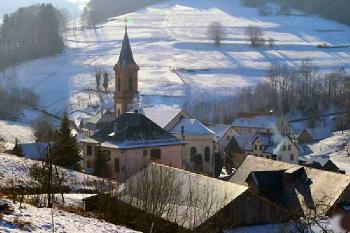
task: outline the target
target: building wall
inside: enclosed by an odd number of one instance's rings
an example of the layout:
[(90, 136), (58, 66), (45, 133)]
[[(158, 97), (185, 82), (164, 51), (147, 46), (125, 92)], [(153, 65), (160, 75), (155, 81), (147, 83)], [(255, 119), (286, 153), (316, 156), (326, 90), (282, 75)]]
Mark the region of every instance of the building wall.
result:
[(291, 135), (292, 129), (292, 128), (289, 122), (285, 117), (281, 116), (282, 117), (279, 117), (276, 123), (276, 125), (270, 126), (272, 127), (268, 129), (266, 128), (246, 127), (236, 127), (235, 125), (234, 129), (240, 134), (253, 133), (251, 134), (260, 133), (269, 133), (278, 132), (285, 135)]
[(232, 137), (238, 134), (236, 130), (235, 131), (234, 127), (230, 127), (225, 133), (222, 137), (218, 142), (219, 146), (223, 151), (231, 140), (232, 138)]
[[(184, 145), (174, 145), (172, 146), (153, 147), (145, 148), (140, 148), (123, 150), (111, 148), (104, 148), (102, 145), (102, 150), (110, 152), (110, 158), (109, 163), (111, 170), (112, 174), (112, 178), (116, 179), (121, 182), (122, 182), (127, 178), (144, 168), (152, 162), (160, 163), (166, 165), (178, 168), (183, 168), (183, 157)], [(84, 169), (92, 169), (96, 154), (97, 144), (93, 144), (83, 143), (84, 162), (83, 163)], [(161, 150), (161, 159), (151, 159), (151, 150)], [(93, 151), (92, 155), (87, 155), (87, 147), (92, 145)]]
[[(203, 170), (202, 172), (208, 175), (213, 176), (215, 171), (214, 150), (214, 146), (213, 135), (197, 136), (189, 136), (187, 135), (183, 137), (182, 135), (174, 135), (180, 140), (182, 140), (186, 142), (184, 153), (184, 169), (188, 171), (195, 172), (201, 172), (196, 169), (196, 164), (193, 162), (191, 162), (191, 148), (194, 147), (196, 148), (197, 154), (200, 154), (202, 156), (203, 166)], [(205, 148), (208, 147), (210, 151), (209, 161), (205, 161)]]
[(273, 155), (269, 153), (265, 153), (261, 146), (263, 146), (261, 142), (260, 142), (258, 138), (253, 144), (252, 146), (252, 150), (251, 154), (261, 157), (267, 158), (270, 159), (274, 159), (285, 162), (298, 164), (299, 160), (299, 151), (297, 147), (289, 139), (287, 140), (283, 140), (282, 144), (278, 146), (274, 152), (274, 155)]

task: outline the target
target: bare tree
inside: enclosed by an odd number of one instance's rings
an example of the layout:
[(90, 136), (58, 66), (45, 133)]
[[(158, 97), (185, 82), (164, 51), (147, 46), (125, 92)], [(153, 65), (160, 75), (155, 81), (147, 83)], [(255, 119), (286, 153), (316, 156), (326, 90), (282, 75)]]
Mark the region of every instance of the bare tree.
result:
[(208, 35), (211, 40), (213, 40), (215, 45), (219, 47), (224, 39), (225, 39), (225, 30), (221, 23), (219, 22), (212, 22), (209, 26), (208, 31)]
[(204, 222), (220, 209), (228, 203), (229, 197), (226, 192), (222, 192), (222, 188), (216, 182), (210, 182), (209, 178), (199, 178), (188, 173), (184, 172), (174, 172), (174, 170), (165, 166), (151, 165), (136, 176), (131, 177), (125, 184), (125, 190), (121, 198), (130, 204), (150, 214), (155, 217), (161, 217), (166, 219), (171, 222), (175, 222), (180, 226), (186, 226), (188, 228), (195, 228)]
[(246, 28), (245, 33), (247, 36), (250, 42), (252, 47), (259, 47), (264, 45), (265, 44), (264, 33), (262, 29), (260, 27), (251, 25)]

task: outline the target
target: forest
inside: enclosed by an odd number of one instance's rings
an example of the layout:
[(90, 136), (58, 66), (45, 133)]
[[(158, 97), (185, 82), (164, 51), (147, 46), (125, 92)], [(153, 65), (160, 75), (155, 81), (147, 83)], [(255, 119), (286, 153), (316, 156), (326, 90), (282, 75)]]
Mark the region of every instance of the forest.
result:
[(128, 0), (128, 4), (125, 4), (125, 0), (90, 0), (82, 15), (82, 20), (86, 26), (91, 27), (108, 19), (108, 18), (132, 12), (140, 9), (147, 6), (164, 1), (165, 0)]
[(60, 53), (64, 50), (64, 43), (60, 33), (60, 28), (65, 18), (50, 4), (42, 4), (23, 8), (21, 8), (15, 12), (10, 14), (5, 14), (3, 17), (3, 22), (0, 28), (0, 70), (19, 63), (33, 59), (41, 58)]
[(341, 23), (350, 25), (350, 16), (349, 12), (350, 6), (350, 0), (242, 0), (242, 3), (247, 6), (254, 7), (260, 7), (268, 2), (278, 3), (281, 7), (281, 12), (287, 13), (291, 7), (292, 8), (297, 9), (309, 14), (313, 14), (332, 20), (334, 20)]

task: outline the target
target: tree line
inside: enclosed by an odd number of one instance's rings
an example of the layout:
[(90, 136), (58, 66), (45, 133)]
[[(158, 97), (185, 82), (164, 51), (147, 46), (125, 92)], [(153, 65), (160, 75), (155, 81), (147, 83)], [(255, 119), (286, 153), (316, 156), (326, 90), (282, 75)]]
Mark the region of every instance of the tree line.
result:
[[(311, 119), (311, 123), (323, 111), (333, 108), (345, 110), (350, 110), (350, 76), (343, 67), (323, 75), (311, 62), (303, 61), (299, 67), (295, 68), (285, 65), (273, 64), (270, 68), (267, 75), (268, 77), (267, 81), (261, 82), (255, 87), (243, 88), (238, 92), (236, 100), (236, 108), (238, 111), (259, 112), (266, 112), (273, 111), (287, 114), (300, 112), (305, 114)], [(347, 116), (346, 122), (350, 127), (350, 116)]]
[(346, 0), (338, 0), (334, 1), (330, 0), (242, 0), (242, 4), (249, 7), (259, 7), (259, 11), (262, 15), (269, 14), (264, 7), (266, 3), (271, 2), (279, 4), (281, 8), (280, 13), (283, 14), (288, 14), (290, 8), (294, 8), (310, 14), (318, 15), (322, 17), (340, 22), (346, 24), (350, 24), (350, 16), (348, 13), (348, 9), (350, 9), (350, 1)]
[(108, 18), (117, 16), (132, 12), (147, 6), (164, 1), (165, 0), (129, 0), (126, 5), (125, 0), (91, 0), (84, 9), (82, 16), (82, 21), (85, 26), (92, 27), (96, 26), (96, 24), (100, 23), (108, 19)]
[(64, 43), (60, 34), (60, 29), (64, 21), (64, 16), (50, 4), (43, 4), (39, 5), (34, 5), (29, 7), (21, 8), (15, 12), (10, 14), (5, 14), (0, 29), (0, 70), (8, 67), (31, 59), (35, 59), (50, 56), (62, 52), (64, 48)]

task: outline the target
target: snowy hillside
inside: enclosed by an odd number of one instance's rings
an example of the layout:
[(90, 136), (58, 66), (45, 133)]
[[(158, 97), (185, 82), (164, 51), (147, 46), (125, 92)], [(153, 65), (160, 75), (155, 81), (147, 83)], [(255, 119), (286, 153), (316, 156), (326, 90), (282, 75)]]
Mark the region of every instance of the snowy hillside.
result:
[[(206, 0), (170, 0), (170, 1), (149, 7), (126, 16), (133, 21), (128, 30), (135, 59), (140, 67), (139, 77), (140, 89), (144, 102), (155, 104), (181, 104), (195, 98), (217, 98), (234, 95), (236, 88), (250, 86), (263, 79), (271, 63), (285, 63), (291, 66), (297, 66), (302, 60), (309, 59), (321, 68), (321, 71), (331, 70), (340, 66), (350, 67), (350, 48), (322, 49), (315, 47), (323, 43), (334, 45), (348, 45), (350, 40), (350, 27), (313, 16), (306, 17), (274, 15), (265, 17), (259, 16), (257, 9), (247, 8), (240, 5), (240, 0), (222, 0), (218, 1)], [(117, 61), (124, 32), (124, 15), (110, 20), (94, 29), (82, 29), (79, 22), (72, 23), (70, 32), (65, 36), (69, 48), (62, 54), (51, 58), (28, 62), (8, 71), (17, 74), (19, 83), (36, 91), (41, 97), (41, 105), (53, 113), (61, 113), (67, 107), (70, 113), (84, 111), (94, 112), (100, 99), (94, 90), (95, 86), (94, 72), (100, 68), (113, 76), (113, 66)], [(250, 25), (260, 26), (265, 32), (266, 39), (273, 38), (276, 42), (274, 47), (251, 48), (243, 31)], [(207, 35), (208, 25), (215, 20), (220, 22), (226, 27), (227, 39), (221, 48), (214, 47)], [(111, 106), (113, 88), (110, 84), (109, 101), (105, 101), (107, 106)]]
[[(0, 189), (10, 188), (12, 182), (15, 184), (31, 187), (33, 182), (29, 174), (29, 168), (35, 163), (41, 164), (41, 162), (17, 157), (13, 155), (4, 154), (0, 154)], [(90, 190), (95, 191), (97, 186), (101, 180), (99, 178), (70, 170), (66, 170), (65, 184), (71, 191)]]
[[(89, 218), (59, 210), (43, 208), (36, 208), (33, 206), (26, 204), (20, 210), (18, 203), (13, 206), (15, 210), (13, 214), (5, 215), (0, 220), (0, 232), (18, 233), (21, 232), (30, 232), (39, 233), (50, 232), (65, 233), (63, 232), (72, 233), (76, 232), (93, 233), (99, 232), (104, 233), (112, 232), (119, 233), (135, 233), (137, 232), (123, 227), (114, 225), (97, 219)], [(54, 223), (54, 231), (52, 228), (52, 219)]]

